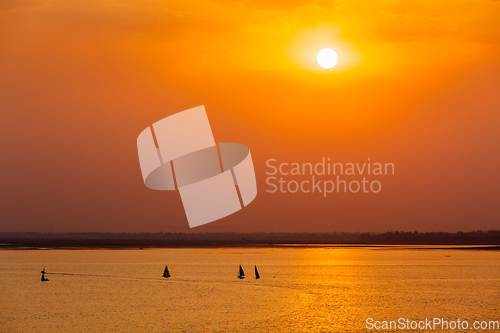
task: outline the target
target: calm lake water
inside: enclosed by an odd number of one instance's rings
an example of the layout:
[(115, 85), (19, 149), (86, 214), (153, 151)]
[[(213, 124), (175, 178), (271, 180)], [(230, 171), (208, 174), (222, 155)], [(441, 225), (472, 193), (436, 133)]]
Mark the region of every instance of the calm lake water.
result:
[[(453, 320), (500, 320), (500, 251), (402, 249), (398, 248), (268, 248), (197, 249), (183, 248), (179, 249), (112, 250), (14, 250), (0, 251), (0, 332), (285, 332), (366, 332), (365, 320), (370, 317), (376, 320), (396, 320), (401, 317), (416, 320), (438, 317)], [(48, 274), (49, 282), (40, 282), (40, 272), (45, 265), (47, 272), (68, 274)], [(247, 277), (241, 281), (237, 278), (238, 264), (243, 266)], [(168, 279), (160, 278), (167, 263), (172, 276)], [(253, 273), (254, 265), (258, 266), (261, 279), (255, 280)]]

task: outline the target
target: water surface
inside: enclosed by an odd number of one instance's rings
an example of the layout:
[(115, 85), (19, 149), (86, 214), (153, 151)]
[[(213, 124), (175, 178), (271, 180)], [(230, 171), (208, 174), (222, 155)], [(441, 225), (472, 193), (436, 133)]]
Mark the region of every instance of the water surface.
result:
[[(354, 332), (365, 331), (365, 320), (369, 317), (379, 320), (439, 318), (474, 320), (498, 320), (500, 311), (500, 251), (428, 250), (389, 248), (184, 248), (180, 249), (112, 250), (19, 250), (0, 251), (0, 332), (191, 332)], [(45, 265), (47, 272), (64, 274), (48, 274), (49, 282), (40, 282), (40, 272)], [(237, 276), (240, 263), (245, 270), (246, 278), (240, 281)], [(168, 279), (160, 278), (167, 263), (172, 277)], [(253, 275), (254, 264), (258, 266), (261, 279), (255, 280)]]

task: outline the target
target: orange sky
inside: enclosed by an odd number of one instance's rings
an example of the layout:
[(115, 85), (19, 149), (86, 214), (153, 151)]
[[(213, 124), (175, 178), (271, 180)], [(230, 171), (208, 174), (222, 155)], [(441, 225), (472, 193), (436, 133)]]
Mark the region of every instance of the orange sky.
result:
[[(154, 121), (191, 107), (205, 104), (216, 142), (240, 142), (250, 147), (257, 175), (258, 193), (256, 200), (242, 211), (193, 231), (387, 231), (394, 230), (443, 231), (499, 229), (500, 223), (500, 125), (500, 2), (496, 1), (228, 1), (67, 1), (5, 0), (0, 3), (0, 116), (1, 190), (0, 231), (190, 231), (178, 193), (150, 191), (143, 185), (136, 150), (136, 136)], [(281, 162), (319, 162), (324, 156), (343, 163), (374, 161), (395, 163), (396, 175), (382, 178), (383, 190), (377, 194), (338, 194), (325, 197), (314, 194), (267, 193), (265, 160), (273, 158)], [(339, 53), (339, 63), (331, 71), (320, 68), (314, 60), (318, 51), (329, 46)]]

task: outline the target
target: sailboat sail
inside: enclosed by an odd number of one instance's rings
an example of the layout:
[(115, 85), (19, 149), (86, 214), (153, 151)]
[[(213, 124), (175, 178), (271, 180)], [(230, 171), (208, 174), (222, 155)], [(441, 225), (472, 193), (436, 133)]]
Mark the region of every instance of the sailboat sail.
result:
[(260, 278), (259, 272), (258, 271), (256, 265), (255, 266), (255, 278), (258, 279)]
[(239, 271), (238, 278), (242, 279), (243, 278), (245, 277), (244, 271), (243, 270), (240, 264), (239, 266)]
[(165, 266), (165, 271), (164, 269), (163, 277), (170, 277), (170, 274), (167, 266)]

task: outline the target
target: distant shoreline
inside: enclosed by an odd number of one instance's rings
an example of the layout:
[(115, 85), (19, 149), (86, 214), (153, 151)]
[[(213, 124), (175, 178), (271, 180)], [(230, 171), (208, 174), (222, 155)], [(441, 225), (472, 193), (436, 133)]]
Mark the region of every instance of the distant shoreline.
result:
[(361, 248), (391, 250), (451, 250), (484, 251), (500, 251), (500, 246), (496, 245), (470, 246), (456, 245), (458, 246), (448, 246), (430, 245), (432, 246), (418, 245), (411, 246), (405, 245), (380, 245), (376, 244), (366, 245), (319, 244), (299, 244), (295, 245), (291, 244), (253, 245), (244, 245), (238, 246), (234, 245), (228, 246), (221, 245), (177, 246), (149, 247), (125, 246), (74, 246), (42, 247), (31, 247), (9, 244), (0, 244), (0, 251), (22, 251), (65, 250), (144, 250), (167, 249), (199, 249), (212, 248), (229, 249), (242, 248), (246, 249), (253, 248), (284, 248), (307, 249), (317, 248), (318, 249), (334, 249), (338, 248), (353, 249)]
[(141, 249), (164, 248), (278, 248), (300, 248), (304, 247), (313, 248), (371, 248), (390, 249), (396, 247), (403, 247), (411, 249), (429, 249), (500, 250), (500, 230), (480, 231), (451, 233), (441, 232), (422, 233), (414, 232), (357, 233), (210, 233), (66, 233), (0, 232), (0, 249)]
[(123, 244), (77, 245), (64, 245), (60, 244), (56, 245), (30, 246), (19, 244), (0, 243), (0, 251), (19, 250), (27, 251), (46, 250), (144, 250), (167, 249), (235, 249), (240, 248), (244, 249), (257, 248), (274, 248), (315, 249), (358, 249), (363, 248), (385, 250), (456, 250), (479, 251), (500, 251), (500, 245), (418, 245), (396, 244), (386, 245), (388, 244), (203, 244), (193, 245), (195, 244), (152, 246), (140, 246), (132, 244), (125, 245)]

